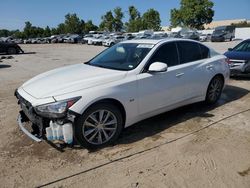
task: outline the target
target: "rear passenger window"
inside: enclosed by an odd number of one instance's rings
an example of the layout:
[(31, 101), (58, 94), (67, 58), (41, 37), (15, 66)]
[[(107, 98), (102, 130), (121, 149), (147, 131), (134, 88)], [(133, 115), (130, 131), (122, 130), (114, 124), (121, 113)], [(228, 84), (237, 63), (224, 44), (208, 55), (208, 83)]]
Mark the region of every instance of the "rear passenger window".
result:
[(179, 41), (178, 43), (177, 41), (178, 48), (180, 59), (180, 63), (182, 64), (195, 61), (202, 59), (201, 58), (200, 48), (198, 43), (191, 42), (185, 41)]
[(202, 45), (200, 45), (201, 53), (201, 58), (204, 59), (209, 58), (210, 57), (209, 50), (206, 46)]
[(178, 55), (176, 45), (173, 41), (172, 43), (167, 43), (163, 45), (158, 49), (157, 50), (151, 59), (149, 64), (151, 64), (155, 62), (160, 62), (165, 63), (169, 66), (167, 67), (178, 65)]

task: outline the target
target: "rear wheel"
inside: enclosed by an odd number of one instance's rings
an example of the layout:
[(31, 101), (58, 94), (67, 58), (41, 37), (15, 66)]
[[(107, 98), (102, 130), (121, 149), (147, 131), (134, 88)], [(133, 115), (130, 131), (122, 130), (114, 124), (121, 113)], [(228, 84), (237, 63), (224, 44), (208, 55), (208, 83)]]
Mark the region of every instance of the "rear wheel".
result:
[(113, 142), (117, 139), (121, 132), (123, 127), (123, 121), (121, 113), (115, 105), (106, 103), (100, 103), (91, 107), (80, 117), (76, 120), (75, 131), (75, 137), (79, 144), (87, 148), (96, 148), (104, 146), (109, 144)]
[(216, 76), (210, 81), (207, 91), (206, 98), (205, 100), (207, 104), (212, 104), (216, 103), (219, 99), (221, 95), (224, 84), (223, 78), (220, 76)]

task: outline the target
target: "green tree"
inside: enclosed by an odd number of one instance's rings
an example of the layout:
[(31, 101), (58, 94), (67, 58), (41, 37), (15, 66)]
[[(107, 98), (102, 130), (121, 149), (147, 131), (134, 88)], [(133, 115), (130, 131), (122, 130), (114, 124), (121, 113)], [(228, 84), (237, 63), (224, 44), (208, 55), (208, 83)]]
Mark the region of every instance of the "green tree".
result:
[(44, 29), (40, 27), (36, 27), (34, 26), (31, 28), (32, 38), (41, 37), (45, 36), (44, 35)]
[(170, 13), (171, 17), (170, 22), (171, 20), (171, 27), (183, 26), (183, 24), (180, 11), (176, 9), (171, 9)]
[(142, 21), (143, 29), (151, 29), (155, 31), (157, 31), (161, 30), (161, 21), (159, 12), (153, 9), (149, 9), (148, 11), (144, 13), (142, 17)]
[(84, 32), (87, 33), (89, 33), (89, 31), (94, 31), (98, 30), (98, 27), (92, 23), (92, 20), (88, 20), (85, 24), (84, 28)]
[(51, 35), (55, 35), (59, 34), (57, 28), (52, 28), (51, 31)]
[(57, 34), (66, 34), (67, 33), (65, 24), (64, 23), (60, 23), (56, 29), (57, 30)]
[(181, 5), (179, 9), (172, 9), (171, 12), (171, 26), (173, 27), (180, 26), (184, 26), (192, 28), (201, 29), (205, 27), (202, 25), (206, 24), (211, 23), (213, 19), (214, 14), (213, 7), (213, 2), (209, 0), (181, 0)]
[(10, 31), (6, 29), (2, 29), (1, 31), (0, 29), (0, 37), (7, 37), (11, 35), (11, 31)]
[(70, 33), (75, 34), (73, 33), (80, 34), (83, 32), (82, 27), (82, 23), (80, 19), (77, 15), (78, 14), (70, 14), (70, 13), (66, 15), (65, 16), (64, 28), (66, 33)]
[(32, 26), (32, 24), (28, 21), (24, 23), (26, 24), (25, 25), (23, 33), (23, 38), (30, 38), (43, 37), (44, 29), (40, 27)]
[(19, 30), (15, 30), (14, 32), (13, 30), (13, 35), (12, 36), (16, 37), (14, 38), (19, 38), (24, 39), (25, 38), (23, 32), (22, 32)]
[(118, 7), (114, 9), (114, 29), (116, 32), (120, 32), (123, 28), (123, 24), (122, 20), (124, 16), (124, 15), (121, 8), (119, 7)]
[(44, 30), (43, 36), (46, 37), (52, 36), (51, 35), (51, 30), (48, 25)]
[(115, 21), (112, 11), (107, 11), (109, 12), (105, 12), (107, 13), (101, 17), (102, 20), (99, 26), (100, 31), (101, 30), (110, 31), (110, 32), (114, 31), (114, 21)]
[(137, 32), (143, 28), (142, 25), (142, 20), (140, 14), (140, 12), (133, 6), (129, 6), (129, 17), (130, 17), (128, 22), (126, 23), (127, 31), (128, 32)]
[(31, 22), (27, 21), (26, 23), (25, 21), (25, 26), (23, 32), (24, 37), (26, 38), (30, 38), (32, 34), (32, 26)]

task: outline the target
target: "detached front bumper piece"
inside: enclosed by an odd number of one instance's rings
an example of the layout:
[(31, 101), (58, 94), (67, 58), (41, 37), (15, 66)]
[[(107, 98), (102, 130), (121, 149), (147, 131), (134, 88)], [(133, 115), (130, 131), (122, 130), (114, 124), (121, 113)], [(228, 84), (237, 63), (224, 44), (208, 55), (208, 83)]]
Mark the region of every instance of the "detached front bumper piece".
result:
[(18, 124), (20, 128), (24, 133), (25, 134), (32, 139), (37, 142), (41, 142), (42, 140), (38, 138), (27, 130), (23, 124), (22, 117), (21, 113), (20, 115), (19, 113), (17, 120)]

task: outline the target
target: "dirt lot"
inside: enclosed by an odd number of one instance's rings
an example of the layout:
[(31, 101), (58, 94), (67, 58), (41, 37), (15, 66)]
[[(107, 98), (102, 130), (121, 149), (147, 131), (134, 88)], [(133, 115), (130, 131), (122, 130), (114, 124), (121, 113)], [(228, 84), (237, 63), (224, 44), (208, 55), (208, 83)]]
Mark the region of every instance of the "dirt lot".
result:
[[(36, 143), (25, 136), (17, 127), (16, 119), (19, 108), (13, 95), (15, 89), (28, 79), (40, 73), (54, 68), (84, 62), (105, 48), (82, 45), (52, 44), (46, 45), (21, 45), (26, 54), (16, 55), (11, 59), (3, 59), (0, 63), (0, 180), (0, 187), (116, 187), (134, 188), (139, 187), (222, 187), (250, 187), (250, 89), (250, 78), (244, 77), (231, 79), (218, 104), (212, 107), (207, 107), (201, 104), (196, 104), (181, 108), (141, 122), (126, 129), (114, 146), (108, 147), (97, 151), (75, 148), (76, 149), (66, 148), (63, 153), (53, 148), (45, 142)], [(227, 48), (232, 47), (239, 42), (226, 42), (224, 43), (207, 43), (207, 45), (212, 46), (219, 52), (224, 52)]]

